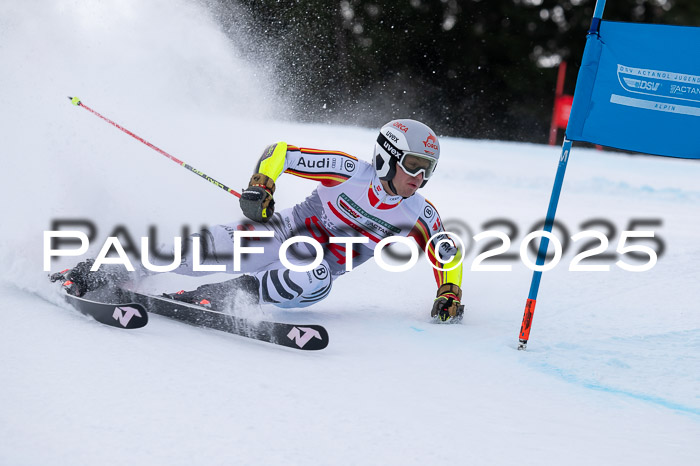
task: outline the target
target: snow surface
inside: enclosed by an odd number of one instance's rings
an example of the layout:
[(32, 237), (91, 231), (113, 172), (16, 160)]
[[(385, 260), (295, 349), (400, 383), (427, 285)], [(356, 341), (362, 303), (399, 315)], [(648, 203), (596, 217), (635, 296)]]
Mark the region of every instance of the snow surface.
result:
[[(125, 331), (103, 326), (65, 307), (42, 271), (42, 235), (54, 219), (91, 219), (99, 231), (87, 256), (94, 256), (106, 237), (121, 224), (137, 239), (155, 224), (162, 242), (180, 233), (181, 227), (232, 221), (240, 216), (235, 198), (201, 180), (82, 109), (69, 105), (66, 96), (77, 94), (89, 106), (233, 188), (245, 186), (256, 157), (268, 143), (281, 140), (310, 147), (339, 149), (368, 159), (376, 130), (346, 126), (294, 124), (286, 116), (291, 101), (274, 97), (279, 91), (263, 67), (243, 60), (236, 47), (219, 30), (213, 13), (193, 1), (7, 2), (0, 3), (0, 78), (3, 236), (0, 242), (0, 369), (0, 465), (184, 464), (697, 464), (700, 453), (700, 343), (698, 218), (700, 166), (696, 161), (643, 157), (573, 148), (557, 217), (574, 235), (588, 219), (607, 219), (618, 229), (608, 248), (613, 252), (630, 219), (662, 219), (662, 225), (653, 228), (666, 245), (665, 253), (650, 272), (625, 272), (609, 261), (611, 272), (568, 272), (568, 265), (580, 246), (571, 246), (557, 267), (544, 274), (528, 352), (514, 349), (532, 272), (515, 259), (510, 272), (470, 272), (480, 244), (470, 250), (463, 280), (467, 310), (463, 325), (439, 326), (427, 322), (435, 284), (429, 267), (423, 262), (408, 272), (392, 275), (371, 262), (336, 281), (331, 297), (307, 310), (289, 311), (263, 307), (266, 318), (325, 325), (332, 339), (326, 351), (308, 354), (155, 317), (143, 330)], [(520, 229), (509, 252), (517, 252), (522, 236), (545, 214), (560, 149), (538, 145), (442, 138), (442, 159), (436, 176), (422, 192), (439, 208), (444, 221), (462, 219), (476, 235), (490, 219), (510, 218)], [(293, 205), (313, 189), (313, 182), (285, 176), (278, 183), (278, 209)], [(195, 279), (160, 275), (144, 285), (156, 289), (193, 286)], [(77, 259), (54, 261), (53, 271)]]

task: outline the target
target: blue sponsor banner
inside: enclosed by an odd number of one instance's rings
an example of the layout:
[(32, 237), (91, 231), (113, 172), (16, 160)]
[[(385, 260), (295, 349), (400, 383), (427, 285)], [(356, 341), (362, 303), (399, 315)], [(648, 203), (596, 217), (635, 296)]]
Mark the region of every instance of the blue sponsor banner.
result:
[(633, 151), (665, 156), (700, 159), (700, 28), (602, 21), (598, 34), (589, 34), (576, 87), (572, 109), (566, 132), (567, 138)]

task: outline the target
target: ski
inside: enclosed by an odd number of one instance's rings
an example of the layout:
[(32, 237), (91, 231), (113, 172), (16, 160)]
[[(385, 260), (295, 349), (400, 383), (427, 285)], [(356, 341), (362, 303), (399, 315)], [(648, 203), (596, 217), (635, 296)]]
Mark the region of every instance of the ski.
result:
[(163, 297), (149, 295), (129, 290), (121, 289), (124, 296), (142, 305), (151, 313), (174, 319), (195, 326), (213, 329), (300, 350), (320, 350), (328, 347), (329, 337), (325, 328), (319, 325), (312, 325), (292, 324), (268, 321), (253, 321), (240, 317)]
[(148, 322), (148, 314), (145, 308), (140, 304), (135, 303), (113, 304), (99, 302), (75, 296), (69, 294), (65, 294), (65, 299), (72, 307), (80, 312), (93, 318), (100, 323), (117, 328), (128, 329), (135, 329), (144, 327)]

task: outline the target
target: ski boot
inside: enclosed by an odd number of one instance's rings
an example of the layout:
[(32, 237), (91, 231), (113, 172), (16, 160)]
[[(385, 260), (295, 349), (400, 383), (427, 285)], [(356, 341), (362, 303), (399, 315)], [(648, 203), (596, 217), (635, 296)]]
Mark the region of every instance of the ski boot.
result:
[[(119, 272), (113, 267), (109, 269), (102, 267), (95, 271), (90, 270), (94, 263), (93, 258), (79, 263), (73, 269), (67, 269), (49, 276), (51, 282), (61, 281), (64, 289), (67, 293), (79, 297), (83, 297), (86, 293), (95, 291), (108, 285), (113, 285), (125, 280), (124, 274)], [(115, 292), (111, 288), (109, 292)]]
[(260, 285), (259, 281), (256, 277), (249, 275), (243, 275), (234, 279), (223, 282), (203, 285), (192, 291), (187, 291), (181, 290), (174, 293), (163, 293), (163, 297), (186, 303), (193, 304), (213, 310), (222, 311), (229, 305), (254, 304), (259, 302), (259, 289)]

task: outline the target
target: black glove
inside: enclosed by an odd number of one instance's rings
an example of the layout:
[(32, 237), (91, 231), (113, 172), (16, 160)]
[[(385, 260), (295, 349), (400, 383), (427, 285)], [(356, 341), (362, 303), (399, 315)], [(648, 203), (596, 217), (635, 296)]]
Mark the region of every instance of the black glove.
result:
[(242, 193), (240, 199), (240, 207), (244, 214), (250, 219), (257, 222), (266, 223), (272, 216), (274, 212), (274, 201), (273, 196), (275, 189), (275, 181), (260, 172), (252, 176), (248, 187)]
[(89, 259), (79, 263), (74, 268), (53, 274), (49, 277), (52, 282), (62, 281), (64, 289), (68, 294), (80, 297), (88, 292), (96, 290), (109, 283), (114, 278), (113, 274), (106, 271), (104, 266), (100, 267), (97, 271), (90, 271), (95, 259)]
[(431, 313), (436, 322), (449, 323), (456, 323), (462, 320), (464, 312), (464, 305), (461, 305), (460, 301), (462, 293), (460, 287), (454, 284), (448, 283), (442, 285), (438, 290), (436, 299), (434, 301)]

